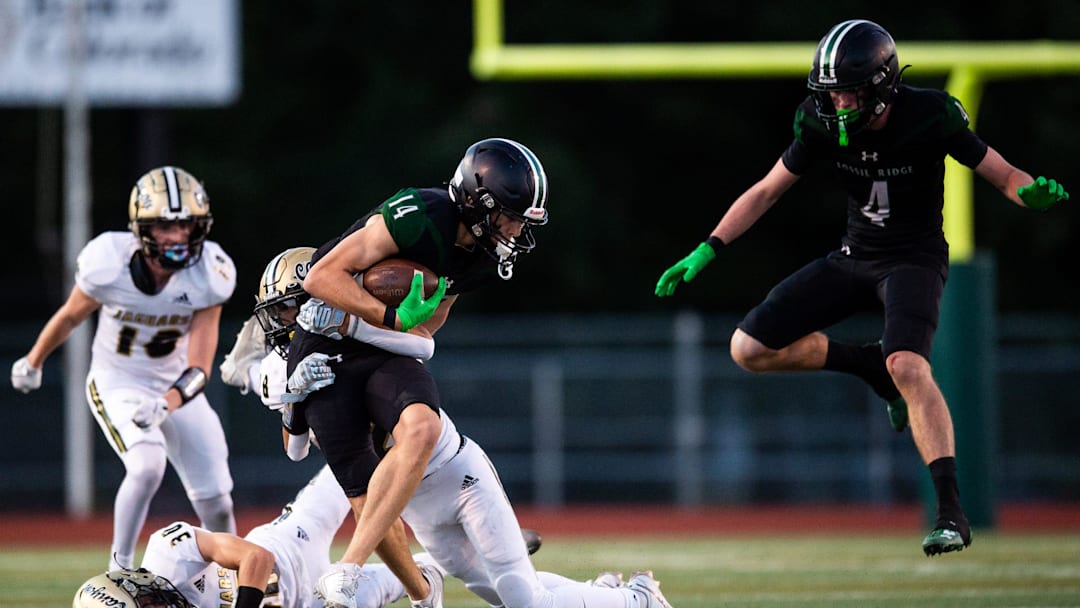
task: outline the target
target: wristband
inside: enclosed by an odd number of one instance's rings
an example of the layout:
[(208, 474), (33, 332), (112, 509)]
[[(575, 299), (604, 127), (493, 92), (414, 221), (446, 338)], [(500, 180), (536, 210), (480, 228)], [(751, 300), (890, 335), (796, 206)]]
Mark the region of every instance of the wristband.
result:
[(714, 236), (709, 236), (705, 242), (713, 249), (715, 253), (719, 253), (720, 249), (724, 247), (725, 243), (719, 238)]
[(396, 308), (397, 307), (387, 306), (384, 314), (383, 323), (384, 326), (392, 330), (396, 330), (396, 321), (397, 317)]
[(207, 375), (201, 368), (195, 367), (189, 367), (181, 374), (173, 384), (171, 388), (175, 388), (179, 393), (181, 397), (181, 405), (185, 404), (198, 395), (205, 389), (207, 382)]
[(250, 586), (239, 586), (234, 607), (237, 608), (259, 608), (264, 596), (264, 591)]

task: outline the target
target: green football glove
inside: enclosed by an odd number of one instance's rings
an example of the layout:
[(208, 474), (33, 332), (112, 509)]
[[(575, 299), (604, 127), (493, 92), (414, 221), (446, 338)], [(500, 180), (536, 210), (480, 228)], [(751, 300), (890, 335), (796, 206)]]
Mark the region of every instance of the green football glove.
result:
[(430, 319), (441, 302), (448, 286), (445, 277), (440, 277), (438, 285), (431, 297), (425, 299), (423, 293), (423, 284), (424, 278), (422, 274), (418, 272), (414, 274), (409, 293), (399, 305), (396, 310), (396, 314), (402, 325), (402, 331), (406, 331)]
[(695, 250), (664, 272), (658, 281), (655, 288), (655, 295), (659, 297), (672, 296), (680, 281), (690, 282), (709, 262), (716, 258), (716, 251), (708, 242), (702, 242)]
[(1017, 189), (1018, 196), (1028, 208), (1040, 211), (1044, 211), (1060, 201), (1069, 199), (1069, 195), (1064, 189), (1063, 185), (1054, 180), (1040, 176), (1030, 184)]

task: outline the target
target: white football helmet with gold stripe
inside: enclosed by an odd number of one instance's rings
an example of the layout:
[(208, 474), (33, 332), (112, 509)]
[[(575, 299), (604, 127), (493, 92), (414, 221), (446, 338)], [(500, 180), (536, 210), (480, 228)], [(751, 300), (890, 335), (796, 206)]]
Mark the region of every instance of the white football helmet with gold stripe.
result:
[[(194, 265), (201, 257), (202, 245), (210, 231), (213, 221), (210, 211), (210, 201), (202, 183), (189, 173), (179, 167), (163, 166), (151, 170), (138, 179), (130, 194), (129, 207), (129, 227), (142, 244), (143, 254), (149, 259), (156, 259), (166, 268), (179, 269)], [(188, 243), (161, 247), (151, 236), (150, 229), (153, 225), (171, 222), (192, 222), (193, 228)]]
[(144, 569), (135, 570), (121, 569), (98, 575), (83, 583), (74, 596), (72, 608), (103, 608), (119, 606), (128, 606), (144, 608), (195, 608), (175, 587), (171, 582)]
[(281, 252), (268, 263), (263, 273), (256, 298), (255, 314), (265, 333), (266, 344), (271, 345), (284, 357), (296, 324), (296, 316), (299, 308), (309, 297), (303, 288), (303, 281), (311, 267), (315, 247), (296, 247)]

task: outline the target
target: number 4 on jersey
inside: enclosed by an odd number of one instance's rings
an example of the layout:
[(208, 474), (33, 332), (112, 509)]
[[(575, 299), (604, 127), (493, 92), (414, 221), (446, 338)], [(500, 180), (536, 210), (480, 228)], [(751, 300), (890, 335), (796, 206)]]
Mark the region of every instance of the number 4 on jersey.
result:
[(870, 193), (870, 197), (868, 202), (861, 210), (862, 214), (869, 219), (872, 224), (882, 227), (886, 226), (884, 221), (890, 217), (890, 211), (888, 191), (886, 181), (874, 181)]

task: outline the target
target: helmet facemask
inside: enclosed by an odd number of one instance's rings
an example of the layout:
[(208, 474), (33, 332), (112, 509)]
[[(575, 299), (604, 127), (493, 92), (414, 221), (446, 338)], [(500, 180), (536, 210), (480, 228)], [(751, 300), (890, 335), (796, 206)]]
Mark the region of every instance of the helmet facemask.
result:
[(881, 116), (887, 107), (887, 103), (874, 94), (873, 88), (868, 86), (856, 89), (852, 91), (858, 99), (858, 106), (853, 109), (837, 109), (832, 99), (832, 94), (836, 89), (811, 92), (819, 119), (829, 131), (837, 135), (840, 146), (847, 146), (852, 136), (869, 126)]
[[(530, 208), (524, 213), (520, 213), (507, 206), (500, 204), (488, 190), (482, 187), (477, 189), (480, 201), (478, 205), (472, 205), (476, 212), (469, 214), (479, 219), (469, 226), (470, 231), (481, 248), (497, 262), (499, 275), (505, 280), (512, 277), (514, 264), (518, 254), (531, 252), (535, 247), (536, 242), (531, 230), (532, 226), (541, 226), (547, 223), (547, 211), (541, 208)], [(500, 216), (521, 224), (520, 234), (508, 238), (500, 229)]]
[(303, 289), (303, 281), (311, 267), (314, 248), (302, 247), (287, 250), (279, 254), (269, 262), (264, 271), (257, 296), (254, 314), (264, 332), (266, 344), (271, 345), (283, 358), (287, 358), (287, 349), (296, 329), (296, 316), (300, 307), (311, 297)]
[(196, 265), (201, 258), (203, 246), (212, 224), (212, 218), (206, 217), (193, 220), (176, 220), (181, 223), (188, 222), (192, 223), (193, 227), (187, 242), (162, 246), (152, 237), (151, 228), (155, 226), (165, 226), (171, 222), (164, 220), (137, 220), (135, 231), (141, 242), (143, 255), (149, 260), (154, 259), (165, 268), (172, 270), (177, 270)]

